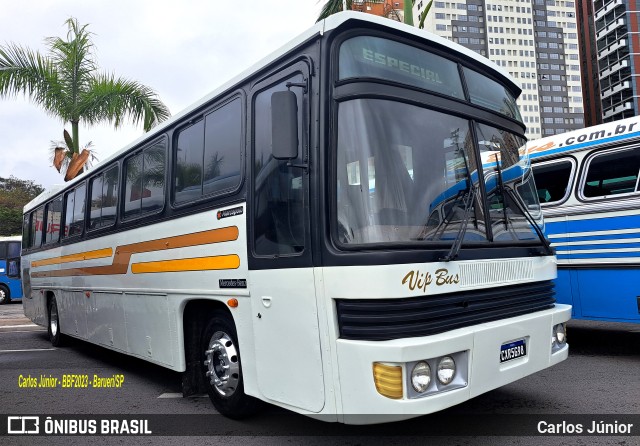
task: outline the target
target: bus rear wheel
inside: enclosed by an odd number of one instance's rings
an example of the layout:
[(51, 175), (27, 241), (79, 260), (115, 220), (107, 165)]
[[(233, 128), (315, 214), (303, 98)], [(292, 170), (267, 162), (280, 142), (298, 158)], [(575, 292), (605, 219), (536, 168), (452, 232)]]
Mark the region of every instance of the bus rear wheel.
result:
[(245, 394), (239, 348), (235, 326), (230, 316), (222, 312), (215, 312), (202, 333), (200, 347), (203, 357), (203, 364), (204, 382), (211, 401), (218, 412), (230, 418), (239, 419), (252, 415), (258, 410), (260, 401)]
[(10, 293), (9, 289), (5, 286), (4, 285), (0, 285), (0, 305), (8, 303), (10, 300)]
[(48, 304), (48, 321), (49, 319), (48, 328), (48, 333), (51, 344), (55, 347), (63, 346), (64, 341), (64, 335), (60, 331), (59, 315), (58, 310), (57, 303), (55, 297), (52, 297)]

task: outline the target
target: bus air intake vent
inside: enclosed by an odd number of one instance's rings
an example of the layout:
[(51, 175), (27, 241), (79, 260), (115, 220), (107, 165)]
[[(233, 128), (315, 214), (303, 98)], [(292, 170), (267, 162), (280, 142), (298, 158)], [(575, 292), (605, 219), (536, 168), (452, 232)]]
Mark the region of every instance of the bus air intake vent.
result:
[(476, 287), (482, 285), (491, 285), (506, 284), (534, 279), (534, 274), (533, 261), (530, 259), (511, 259), (507, 260), (499, 260), (467, 262), (463, 262), (459, 263), (461, 280), (460, 284), (461, 288)]
[(460, 328), (535, 312), (553, 308), (555, 302), (553, 281), (544, 281), (524, 284), (438, 295), (391, 299), (337, 299), (336, 303), (340, 338), (354, 340), (387, 340), (432, 335)]

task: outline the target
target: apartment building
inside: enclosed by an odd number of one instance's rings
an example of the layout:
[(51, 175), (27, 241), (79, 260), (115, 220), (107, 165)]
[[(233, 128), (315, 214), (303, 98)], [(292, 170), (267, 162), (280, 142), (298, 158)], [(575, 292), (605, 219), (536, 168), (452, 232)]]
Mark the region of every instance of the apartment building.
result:
[(601, 97), (602, 119), (605, 123), (638, 115), (640, 111), (639, 97), (640, 93), (640, 9), (640, 1), (634, 0), (595, 0), (593, 5), (597, 54), (599, 87)]
[[(518, 101), (527, 129), (527, 136), (532, 139), (564, 132), (584, 127), (584, 117), (576, 10), (575, 1), (553, 0), (458, 0), (454, 1), (434, 1), (425, 22), (425, 29), (465, 46), (490, 59), (512, 75), (523, 89)], [(428, 0), (416, 0), (414, 4), (414, 22), (427, 6)]]

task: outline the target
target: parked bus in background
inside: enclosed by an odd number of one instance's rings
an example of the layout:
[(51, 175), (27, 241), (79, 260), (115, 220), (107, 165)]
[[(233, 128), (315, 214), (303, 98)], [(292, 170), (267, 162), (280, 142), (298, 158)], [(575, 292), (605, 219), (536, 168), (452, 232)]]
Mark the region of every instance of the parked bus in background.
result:
[(23, 294), (22, 291), (21, 281), (19, 275), (19, 263), (21, 248), (21, 236), (14, 236), (12, 237), (0, 237), (0, 304), (4, 304), (9, 302), (13, 299), (21, 299)]
[(573, 318), (625, 322), (640, 322), (640, 117), (634, 117), (529, 142), (535, 181), (544, 214), (547, 235), (556, 250), (558, 259), (558, 276), (556, 287), (558, 301), (573, 305)]
[[(534, 184), (510, 175), (529, 170), (529, 157), (519, 155), (525, 128), (515, 103), (521, 89), (502, 70), (470, 50), (410, 26), (366, 14), (347, 12), (331, 16), (224, 86), (63, 187), (46, 192), (25, 206), (22, 269), (25, 285), (24, 314), (47, 328), (55, 346), (66, 336), (79, 338), (183, 372), (183, 393), (207, 390), (216, 409), (230, 418), (252, 414), (260, 400), (329, 421), (368, 423), (404, 419), (443, 409), (556, 364), (568, 356), (563, 324), (570, 318), (570, 307), (554, 302), (552, 281), (556, 276), (556, 260), (539, 227), (540, 208), (535, 193), (519, 194), (516, 188)], [(436, 220), (429, 215), (447, 190), (448, 211)]]

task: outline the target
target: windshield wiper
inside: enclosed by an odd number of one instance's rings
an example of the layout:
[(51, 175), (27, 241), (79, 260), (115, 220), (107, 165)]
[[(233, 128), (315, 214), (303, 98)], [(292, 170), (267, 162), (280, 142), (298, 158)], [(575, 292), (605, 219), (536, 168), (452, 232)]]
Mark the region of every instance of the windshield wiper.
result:
[(531, 214), (526, 206), (513, 190), (509, 188), (504, 188), (504, 189), (528, 221), (533, 227), (536, 233), (542, 242), (547, 252), (551, 255), (555, 254), (553, 249), (539, 226)]
[(471, 178), (469, 174), (470, 190), (464, 195), (466, 199), (464, 204), (463, 217), (460, 222), (460, 227), (450, 250), (447, 255), (439, 260), (447, 262), (454, 260), (458, 256), (467, 228), (468, 223), (476, 193), (476, 189), (471, 181)]
[(498, 153), (495, 154), (497, 175), (498, 179), (497, 180), (497, 187), (499, 191), (503, 201), (502, 205), (503, 215), (505, 230), (508, 230), (508, 224), (509, 220), (507, 214), (506, 203), (504, 197), (504, 191), (505, 189), (503, 181), (502, 172), (500, 165), (500, 161), (498, 158)]
[[(469, 192), (469, 187), (458, 191), (449, 209), (446, 214), (438, 224), (433, 232), (433, 235), (431, 236), (431, 240), (435, 240), (439, 238), (438, 234), (441, 229), (443, 230), (450, 221), (456, 206), (460, 200), (464, 198)], [(419, 240), (424, 240), (427, 236), (426, 232), (428, 228), (429, 218), (423, 226), (423, 228), (421, 232), (417, 238)]]
[(503, 185), (502, 172), (498, 158), (496, 153), (496, 166), (498, 177), (497, 186), (502, 197), (503, 205), (503, 210), (505, 229), (508, 229), (508, 224), (509, 220), (507, 215), (505, 193), (511, 198), (530, 224), (532, 225), (536, 233), (542, 242), (545, 248), (550, 255), (554, 255), (553, 249), (551, 247), (549, 242), (544, 235), (542, 231), (526, 206), (521, 203), (521, 199), (517, 196), (513, 190)]

